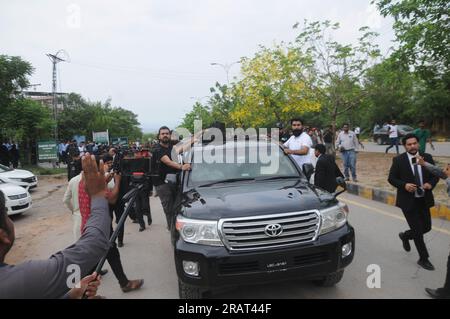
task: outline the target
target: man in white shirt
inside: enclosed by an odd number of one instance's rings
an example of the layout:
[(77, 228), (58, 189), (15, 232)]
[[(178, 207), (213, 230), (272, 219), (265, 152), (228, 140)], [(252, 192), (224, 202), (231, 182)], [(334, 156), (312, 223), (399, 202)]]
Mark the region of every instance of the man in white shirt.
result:
[(78, 196), (78, 191), (79, 185), (81, 178), (81, 174), (78, 174), (70, 180), (63, 198), (63, 202), (69, 209), (72, 213), (73, 226), (73, 230), (74, 242), (78, 240), (81, 236), (81, 215), (79, 207)]
[(299, 166), (301, 169), (304, 165), (302, 164), (311, 163), (311, 154), (310, 150), (312, 147), (312, 142), (311, 138), (307, 133), (303, 131), (303, 121), (298, 118), (291, 120), (291, 126), (294, 134), (290, 137), (288, 141), (283, 144), (285, 154), (291, 155)]
[(342, 128), (342, 131), (338, 134), (337, 141), (337, 149), (341, 152), (344, 166), (344, 170), (345, 180), (348, 181), (350, 180), (350, 176), (349, 171), (351, 172), (352, 176), (354, 182), (358, 182), (356, 172), (356, 152), (359, 147), (359, 143), (355, 133), (350, 130), (349, 124), (345, 123)]
[(386, 148), (386, 149), (385, 153), (387, 154), (390, 149), (395, 145), (397, 154), (399, 154), (398, 137), (398, 127), (395, 120), (392, 120), (390, 125), (386, 126), (388, 127), (388, 132), (390, 140), (390, 146)]

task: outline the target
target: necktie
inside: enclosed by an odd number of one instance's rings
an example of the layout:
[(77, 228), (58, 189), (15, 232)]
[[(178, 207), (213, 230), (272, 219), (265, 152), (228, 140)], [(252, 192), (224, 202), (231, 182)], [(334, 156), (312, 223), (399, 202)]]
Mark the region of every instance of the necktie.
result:
[(415, 179), (415, 183), (417, 186), (417, 188), (416, 193), (418, 197), (422, 197), (424, 195), (424, 191), (422, 188), (422, 184), (420, 178), (418, 167), (418, 164), (413, 164), (414, 170)]

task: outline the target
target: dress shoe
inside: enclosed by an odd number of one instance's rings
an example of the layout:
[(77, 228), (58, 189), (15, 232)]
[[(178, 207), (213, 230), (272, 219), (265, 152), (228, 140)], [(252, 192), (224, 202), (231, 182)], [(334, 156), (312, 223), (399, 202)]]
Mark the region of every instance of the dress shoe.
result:
[(425, 287), (425, 291), (434, 299), (450, 299), (450, 291), (443, 288), (434, 289), (426, 288)]
[(142, 226), (139, 228), (139, 232), (141, 232), (145, 230), (145, 225), (143, 228)]
[(420, 266), (425, 269), (431, 271), (435, 270), (434, 266), (431, 263), (428, 259), (426, 260), (420, 260), (417, 262), (419, 266)]
[(144, 282), (144, 280), (143, 279), (140, 279), (136, 280), (130, 280), (126, 286), (121, 287), (122, 291), (125, 293), (135, 290), (137, 290), (141, 288)]
[(123, 245), (124, 245), (122, 241), (119, 241), (118, 243), (118, 247), (123, 247)]
[(148, 226), (152, 225), (152, 219), (149, 219), (148, 222)]
[(132, 223), (139, 223), (139, 221), (137, 219), (133, 219)]
[(411, 247), (408, 239), (405, 238), (405, 234), (402, 232), (400, 233), (399, 234), (399, 238), (401, 239), (403, 243), (403, 247), (405, 251), (409, 252), (411, 249)]
[(102, 269), (99, 273), (99, 275), (103, 276), (107, 274), (108, 272), (108, 270), (106, 269)]

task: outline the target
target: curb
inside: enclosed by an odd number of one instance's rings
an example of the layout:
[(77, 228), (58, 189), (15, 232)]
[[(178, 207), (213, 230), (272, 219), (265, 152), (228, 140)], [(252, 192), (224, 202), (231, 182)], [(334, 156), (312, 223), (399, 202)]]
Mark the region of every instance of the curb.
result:
[[(347, 183), (347, 189), (348, 193), (362, 197), (367, 199), (376, 201), (384, 203), (395, 207), (396, 195), (394, 192), (387, 191), (377, 188), (349, 183)], [(441, 202), (436, 201), (435, 206), (430, 209), (431, 217), (450, 221), (450, 206)]]

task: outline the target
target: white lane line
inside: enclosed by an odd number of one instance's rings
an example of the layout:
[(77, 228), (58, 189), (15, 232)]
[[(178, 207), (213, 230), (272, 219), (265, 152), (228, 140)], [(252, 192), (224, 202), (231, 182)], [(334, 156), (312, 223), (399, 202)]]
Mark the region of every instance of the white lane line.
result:
[[(339, 200), (343, 201), (343, 202), (358, 206), (378, 213), (389, 217), (401, 220), (406, 222), (406, 218), (390, 213), (386, 212), (377, 208), (376, 208), (362, 204), (358, 202), (347, 199), (340, 198)], [(432, 229), (439, 232), (446, 234), (450, 236), (450, 231), (445, 229), (433, 226), (432, 225)]]

